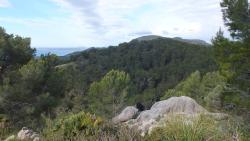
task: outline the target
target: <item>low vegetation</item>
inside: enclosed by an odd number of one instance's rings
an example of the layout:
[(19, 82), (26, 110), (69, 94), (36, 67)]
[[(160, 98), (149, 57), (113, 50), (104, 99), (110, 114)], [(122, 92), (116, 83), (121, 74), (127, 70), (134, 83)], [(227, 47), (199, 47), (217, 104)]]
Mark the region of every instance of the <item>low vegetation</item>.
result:
[[(244, 137), (241, 137), (241, 133), (237, 130), (237, 128), (233, 127), (229, 121), (225, 123), (222, 123), (206, 116), (204, 115), (199, 115), (199, 116), (192, 119), (186, 117), (180, 116), (178, 117), (174, 116), (171, 118), (167, 119), (164, 127), (158, 128), (152, 131), (151, 135), (148, 136), (148, 140), (161, 141), (214, 141), (221, 141), (223, 140), (228, 141), (233, 139), (233, 138), (241, 140)], [(220, 124), (225, 124), (223, 125)]]
[(42, 132), (43, 136), (42, 140), (57, 141), (67, 140), (86, 141), (91, 141), (95, 140), (102, 141), (115, 141), (120, 140), (118, 141), (138, 140), (138, 141), (142, 140), (142, 138), (139, 133), (126, 127), (120, 126), (115, 126), (111, 123), (108, 122), (110, 121), (106, 121), (101, 118), (96, 116), (89, 113), (79, 112), (81, 113), (67, 115), (67, 116), (63, 117), (53, 120), (47, 118), (46, 121), (46, 126)]

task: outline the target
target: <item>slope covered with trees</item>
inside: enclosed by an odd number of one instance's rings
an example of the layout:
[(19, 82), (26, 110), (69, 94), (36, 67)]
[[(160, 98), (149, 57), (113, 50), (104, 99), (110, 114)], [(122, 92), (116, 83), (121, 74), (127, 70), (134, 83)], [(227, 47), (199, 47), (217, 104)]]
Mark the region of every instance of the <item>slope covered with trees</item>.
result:
[(162, 95), (162, 92), (167, 88), (173, 87), (181, 80), (185, 78), (194, 71), (199, 70), (202, 74), (216, 69), (215, 63), (212, 57), (212, 48), (204, 46), (195, 45), (167, 38), (165, 39), (158, 39), (147, 41), (138, 41), (134, 40), (128, 43), (124, 43), (119, 45), (106, 48), (93, 48), (83, 52), (82, 53), (72, 57), (71, 62), (74, 62), (81, 72), (87, 84), (100, 79), (102, 77), (112, 69), (114, 69), (126, 72), (130, 75), (132, 83), (130, 91), (128, 95), (132, 103), (140, 101), (149, 106), (153, 102), (159, 100)]

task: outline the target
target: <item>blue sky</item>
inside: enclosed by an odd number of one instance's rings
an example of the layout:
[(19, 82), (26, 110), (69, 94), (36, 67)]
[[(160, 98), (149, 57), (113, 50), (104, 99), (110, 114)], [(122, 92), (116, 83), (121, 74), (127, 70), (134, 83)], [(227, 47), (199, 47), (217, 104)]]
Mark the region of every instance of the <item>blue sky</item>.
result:
[(224, 29), (220, 7), (220, 0), (139, 0), (0, 0), (0, 26), (4, 27), (8, 33), (18, 34), (24, 37), (32, 37), (32, 47), (88, 47), (92, 46), (101, 47), (111, 45), (116, 45), (122, 42), (130, 41), (132, 39), (141, 36), (153, 34), (169, 37), (181, 37), (191, 39), (202, 39), (209, 42), (221, 26), (221, 28)]

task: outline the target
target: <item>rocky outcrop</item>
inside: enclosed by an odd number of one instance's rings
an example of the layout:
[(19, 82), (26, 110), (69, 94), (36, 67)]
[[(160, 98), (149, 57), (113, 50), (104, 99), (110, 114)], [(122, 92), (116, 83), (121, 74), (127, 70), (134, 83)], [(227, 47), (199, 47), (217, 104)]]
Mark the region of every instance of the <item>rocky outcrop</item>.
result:
[(116, 124), (118, 123), (125, 122), (131, 119), (135, 118), (138, 112), (138, 109), (132, 106), (129, 106), (127, 107), (117, 116), (112, 119), (112, 122)]
[(40, 137), (38, 133), (34, 132), (30, 129), (26, 127), (23, 127), (18, 133), (16, 139), (21, 140), (29, 140), (36, 141), (40, 141)]
[(152, 106), (150, 110), (143, 111), (138, 117), (136, 120), (138, 122), (142, 122), (152, 120), (152, 119), (155, 120), (167, 114), (181, 113), (190, 114), (194, 114), (198, 113), (207, 112), (205, 109), (198, 104), (197, 105), (196, 101), (191, 98), (183, 96), (181, 97), (172, 97), (166, 100), (157, 102)]
[(209, 112), (197, 103), (196, 101), (189, 97), (183, 96), (179, 97), (172, 97), (166, 100), (161, 101), (157, 102), (152, 106), (150, 110), (146, 110), (141, 112), (136, 119), (132, 119), (128, 117), (125, 111), (130, 111), (125, 109), (121, 114), (120, 114), (118, 119), (123, 119), (118, 121), (123, 122), (125, 122), (129, 127), (134, 128), (140, 131), (141, 131), (142, 135), (143, 135), (149, 131), (156, 127), (163, 126), (164, 124), (163, 120), (169, 117), (173, 117), (173, 115), (180, 115), (187, 118), (187, 122), (189, 118), (190, 119), (197, 117), (197, 115), (202, 114), (206, 114), (209, 116), (213, 117), (214, 119), (221, 120), (227, 118), (227, 114), (215, 113), (211, 113)]

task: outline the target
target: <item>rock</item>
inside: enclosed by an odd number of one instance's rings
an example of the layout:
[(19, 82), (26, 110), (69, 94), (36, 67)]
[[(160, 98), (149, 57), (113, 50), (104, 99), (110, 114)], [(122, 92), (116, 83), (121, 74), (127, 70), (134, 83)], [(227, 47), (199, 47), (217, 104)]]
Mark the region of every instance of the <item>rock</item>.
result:
[(132, 106), (129, 106), (127, 107), (117, 116), (112, 119), (112, 122), (116, 124), (123, 122), (125, 122), (131, 119), (135, 118), (136, 114), (137, 116), (138, 110), (138, 109)]
[(156, 110), (158, 114), (175, 113), (182, 113), (193, 114), (203, 112), (207, 112), (203, 107), (199, 105), (196, 101), (189, 97), (183, 96), (179, 97), (172, 97), (166, 100), (161, 101), (157, 102), (152, 106), (150, 110)]
[(12, 135), (10, 136), (3, 141), (14, 141), (16, 137), (14, 136), (16, 135)]
[[(172, 97), (166, 100), (161, 101), (157, 102), (152, 106), (150, 110), (142, 111), (136, 119), (129, 120), (124, 124), (127, 124), (129, 127), (134, 128), (140, 131), (142, 135), (144, 135), (149, 132), (147, 131), (153, 130), (153, 128), (161, 126), (164, 126), (165, 122), (164, 121), (169, 118), (173, 118), (173, 117), (178, 115), (179, 116), (186, 117), (184, 118), (188, 121), (185, 121), (187, 124), (192, 122), (192, 120), (199, 116), (197, 115), (203, 114), (207, 114), (207, 115), (212, 117), (217, 120), (221, 120), (225, 119), (229, 116), (228, 115), (219, 113), (211, 113), (209, 112), (201, 106), (193, 99), (189, 97), (183, 96), (179, 97)], [(120, 120), (120, 122), (126, 121), (129, 118), (126, 118), (126, 120)], [(125, 115), (125, 111), (124, 113), (123, 117)]]
[(35, 132), (34, 132), (30, 129), (26, 128), (28, 127), (24, 127), (18, 132), (17, 137), (17, 139), (20, 140), (28, 140), (39, 141), (40, 139), (39, 134)]
[(166, 100), (157, 102), (152, 106), (150, 110), (143, 111), (138, 117), (136, 120), (138, 122), (143, 122), (151, 119), (155, 119), (156, 120), (161, 117), (167, 114), (181, 113), (188, 114), (194, 114), (198, 113), (207, 112), (203, 107), (196, 103), (196, 101), (191, 98), (183, 96), (181, 97), (172, 97)]

